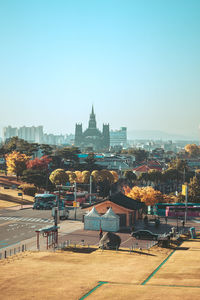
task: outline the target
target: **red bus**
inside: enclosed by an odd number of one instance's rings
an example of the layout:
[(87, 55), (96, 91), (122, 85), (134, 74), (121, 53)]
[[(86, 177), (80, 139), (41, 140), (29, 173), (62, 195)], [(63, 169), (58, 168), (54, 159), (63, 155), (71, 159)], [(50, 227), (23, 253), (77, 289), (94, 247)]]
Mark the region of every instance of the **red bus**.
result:
[[(74, 192), (70, 192), (66, 193), (63, 199), (66, 206), (73, 206), (73, 202), (75, 201)], [(84, 192), (80, 193), (82, 192), (77, 192), (76, 195), (76, 200), (79, 204), (80, 202), (80, 206), (87, 201), (87, 193)]]
[[(185, 216), (185, 212), (186, 210), (185, 206), (174, 206), (176, 207), (171, 206), (167, 206), (166, 209), (166, 216), (173, 217), (183, 217)], [(192, 217), (200, 217), (200, 206), (196, 206), (194, 205), (192, 206), (188, 205), (187, 210), (187, 216)]]

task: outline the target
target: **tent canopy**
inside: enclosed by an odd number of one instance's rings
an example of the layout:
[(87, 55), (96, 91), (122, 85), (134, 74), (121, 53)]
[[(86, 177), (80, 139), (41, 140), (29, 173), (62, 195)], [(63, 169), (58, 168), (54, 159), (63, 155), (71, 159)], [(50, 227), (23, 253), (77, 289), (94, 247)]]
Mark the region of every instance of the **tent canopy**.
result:
[(119, 220), (119, 216), (113, 212), (112, 208), (110, 207), (107, 211), (102, 217), (103, 218), (108, 218), (110, 219), (115, 218), (115, 219), (118, 218)]

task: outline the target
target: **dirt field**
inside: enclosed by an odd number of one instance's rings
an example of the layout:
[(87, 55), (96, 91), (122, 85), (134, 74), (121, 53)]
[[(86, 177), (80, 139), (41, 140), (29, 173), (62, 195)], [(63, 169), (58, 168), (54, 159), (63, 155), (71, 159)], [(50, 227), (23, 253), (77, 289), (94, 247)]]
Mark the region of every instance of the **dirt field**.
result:
[[(19, 299), (55, 299), (83, 299), (82, 297), (92, 290), (92, 293), (88, 294), (86, 298), (95, 300), (104, 299), (170, 299), (174, 300), (179, 299), (183, 300), (188, 299), (194, 300), (199, 299), (200, 289), (200, 278), (199, 274), (200, 268), (200, 240), (183, 242), (180, 248), (173, 253), (160, 268), (156, 268), (169, 256), (172, 250), (160, 249), (156, 247), (148, 252), (138, 253), (130, 253), (124, 249), (118, 252), (97, 250), (89, 254), (83, 254), (64, 251), (50, 252), (27, 252), (6, 260), (0, 261), (1, 277), (0, 275), (1, 298), (6, 300)], [(103, 282), (101, 286), (95, 289), (99, 282)], [(149, 278), (145, 285), (141, 285)], [(152, 273), (157, 269), (158, 272)]]
[(33, 197), (25, 195), (23, 196), (23, 200), (21, 196), (18, 196), (19, 190), (5, 189), (2, 187), (0, 187), (0, 209), (11, 207), (23, 204), (32, 204), (33, 202)]

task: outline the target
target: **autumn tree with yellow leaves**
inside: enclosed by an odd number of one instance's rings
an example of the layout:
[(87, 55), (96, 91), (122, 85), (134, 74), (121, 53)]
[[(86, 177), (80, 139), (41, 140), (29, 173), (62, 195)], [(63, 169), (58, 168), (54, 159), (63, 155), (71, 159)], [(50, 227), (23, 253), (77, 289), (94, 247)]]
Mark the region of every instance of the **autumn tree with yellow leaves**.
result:
[(185, 146), (185, 150), (187, 154), (191, 157), (199, 157), (200, 155), (200, 147), (198, 145), (194, 144), (188, 144)]
[(134, 186), (132, 189), (128, 188), (124, 188), (124, 191), (126, 196), (139, 201), (144, 202), (147, 206), (150, 205), (154, 205), (159, 202), (162, 202), (163, 200), (163, 196), (161, 192), (154, 189), (151, 186), (143, 187)]
[(22, 174), (24, 170), (26, 170), (27, 167), (26, 166), (27, 162), (30, 160), (30, 156), (28, 156), (19, 152), (15, 151), (14, 151), (11, 153), (6, 155), (6, 158), (7, 172), (12, 174), (16, 174), (17, 179), (17, 181)]

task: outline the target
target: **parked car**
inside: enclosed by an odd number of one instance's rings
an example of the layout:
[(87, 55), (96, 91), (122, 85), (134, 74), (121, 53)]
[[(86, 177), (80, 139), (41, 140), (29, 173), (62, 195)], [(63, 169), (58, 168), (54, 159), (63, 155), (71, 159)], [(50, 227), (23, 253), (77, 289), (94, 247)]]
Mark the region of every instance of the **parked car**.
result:
[(136, 238), (137, 239), (143, 239), (154, 240), (158, 240), (159, 236), (160, 235), (150, 232), (152, 231), (146, 230), (139, 230), (134, 232), (133, 233), (132, 231), (131, 236)]

